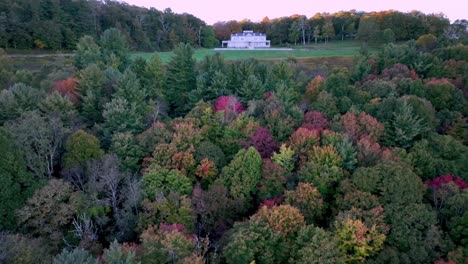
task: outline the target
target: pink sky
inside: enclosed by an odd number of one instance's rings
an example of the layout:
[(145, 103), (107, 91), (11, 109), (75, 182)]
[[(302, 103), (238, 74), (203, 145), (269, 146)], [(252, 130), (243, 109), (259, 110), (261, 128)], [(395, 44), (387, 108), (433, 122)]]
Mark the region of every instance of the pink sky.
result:
[(289, 16), (293, 14), (303, 14), (309, 17), (313, 16), (316, 12), (328, 12), (332, 13), (338, 11), (355, 9), (358, 11), (378, 11), (391, 9), (405, 12), (414, 10), (418, 10), (425, 13), (444, 13), (452, 22), (456, 19), (468, 19), (468, 0), (281, 0), (172, 0), (123, 0), (128, 3), (139, 6), (154, 7), (160, 11), (168, 7), (175, 13), (190, 13), (200, 18), (209, 24), (212, 24), (217, 21), (240, 20), (246, 18), (255, 22), (260, 20), (264, 17), (275, 18), (283, 16)]

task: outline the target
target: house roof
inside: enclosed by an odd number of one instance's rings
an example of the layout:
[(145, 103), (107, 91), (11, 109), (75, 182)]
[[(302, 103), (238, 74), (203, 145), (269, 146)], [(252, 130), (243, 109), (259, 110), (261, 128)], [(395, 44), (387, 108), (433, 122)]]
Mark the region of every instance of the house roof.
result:
[(233, 36), (266, 36), (266, 34), (260, 33), (256, 33), (250, 30), (245, 30), (241, 33), (234, 33), (230, 35)]

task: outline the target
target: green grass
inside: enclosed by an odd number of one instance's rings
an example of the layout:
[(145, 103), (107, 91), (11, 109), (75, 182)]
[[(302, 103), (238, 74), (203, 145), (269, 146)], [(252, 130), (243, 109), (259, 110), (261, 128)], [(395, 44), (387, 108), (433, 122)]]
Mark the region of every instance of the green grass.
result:
[[(197, 61), (201, 61), (204, 57), (218, 53), (222, 54), (226, 60), (236, 60), (254, 58), (261, 60), (275, 60), (293, 57), (300, 59), (303, 58), (331, 57), (336, 56), (353, 56), (358, 54), (362, 43), (354, 41), (334, 41), (334, 42), (314, 44), (305, 46), (299, 46), (293, 47), (294, 49), (289, 51), (263, 50), (226, 50), (198, 49), (194, 51), (194, 57)], [(160, 52), (159, 55), (163, 62), (168, 62), (173, 55), (173, 52)], [(132, 58), (141, 57), (148, 60), (152, 55), (152, 53), (134, 53)], [(376, 52), (377, 48), (375, 46), (369, 50), (372, 52)]]

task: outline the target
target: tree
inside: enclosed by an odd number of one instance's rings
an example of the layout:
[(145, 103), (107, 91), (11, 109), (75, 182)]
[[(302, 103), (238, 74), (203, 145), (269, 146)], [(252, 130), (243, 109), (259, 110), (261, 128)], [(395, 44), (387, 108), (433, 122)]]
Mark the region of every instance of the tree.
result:
[(341, 117), (341, 123), (344, 134), (345, 133), (348, 135), (350, 140), (355, 142), (365, 136), (369, 136), (371, 140), (378, 141), (383, 134), (384, 130), (384, 126), (375, 118), (363, 112), (358, 115), (353, 114), (349, 112), (342, 116)]
[(171, 170), (159, 167), (155, 167), (143, 176), (143, 190), (147, 198), (151, 199), (155, 199), (159, 193), (163, 193), (165, 195), (169, 194), (169, 192), (177, 192), (182, 195), (189, 195), (192, 191), (192, 185), (190, 179), (177, 170)]
[(7, 121), (15, 119), (19, 117), (24, 113), (35, 109), (41, 98), (43, 98), (43, 94), (40, 90), (36, 89), (24, 84), (20, 83), (14, 85), (8, 89), (0, 90), (0, 125)]
[(78, 69), (83, 69), (92, 64), (98, 64), (101, 60), (101, 49), (96, 43), (94, 39), (88, 35), (84, 35), (79, 41), (76, 46), (75, 64)]
[(304, 216), (305, 220), (310, 224), (314, 223), (316, 220), (320, 219), (323, 213), (324, 205), (322, 198), (318, 190), (312, 184), (300, 182), (295, 190), (287, 191), (285, 192), (286, 202), (287, 203), (299, 209)]
[(310, 264), (315, 263), (317, 264), (322, 263), (338, 263), (336, 264), (344, 263), (344, 255), (338, 247), (338, 242), (331, 232), (329, 232), (323, 229), (312, 225), (307, 225), (299, 231), (298, 236), (293, 247), (290, 259), (290, 263)]
[(274, 198), (279, 197), (282, 195), (285, 188), (286, 180), (285, 174), (285, 170), (281, 167), (274, 163), (269, 159), (265, 159), (263, 162), (262, 176), (259, 182), (259, 197), (261, 200)]
[(308, 153), (312, 147), (318, 145), (320, 140), (319, 130), (310, 130), (306, 128), (301, 127), (296, 130), (289, 138), (288, 144), (292, 149), (297, 156), (300, 164), (302, 164), (307, 161)]
[(384, 234), (379, 233), (375, 225), (368, 228), (361, 220), (346, 219), (344, 220), (335, 222), (336, 236), (338, 246), (345, 254), (345, 261), (349, 263), (363, 263), (365, 259), (377, 253), (382, 247), (386, 237)]
[(61, 253), (54, 257), (53, 262), (53, 264), (71, 264), (75, 263), (90, 264), (98, 264), (98, 260), (92, 256), (89, 252), (80, 248), (76, 248), (72, 250), (64, 249)]
[(42, 264), (51, 263), (52, 259), (52, 255), (53, 249), (51, 249), (50, 242), (41, 238), (30, 238), (25, 235), (17, 234), (8, 234), (2, 233), (0, 236), (0, 260), (5, 263)]
[(383, 31), (383, 39), (384, 43), (391, 43), (395, 42), (395, 35), (392, 29), (388, 28)]
[(17, 211), (18, 221), (24, 230), (31, 234), (45, 237), (55, 246), (62, 242), (66, 232), (70, 225), (73, 218), (77, 214), (78, 197), (78, 193), (74, 192), (71, 185), (63, 180), (51, 179), (45, 186), (35, 192), (33, 196), (28, 199), (24, 207)]
[(79, 100), (79, 95), (77, 89), (77, 81), (72, 77), (70, 77), (64, 80), (60, 80), (53, 83), (52, 89), (52, 93), (56, 92), (69, 99), (72, 103), (77, 104)]
[[(436, 225), (437, 221), (435, 212), (426, 204), (415, 203), (411, 203), (406, 205), (392, 205), (386, 207), (386, 220), (392, 227), (387, 237), (386, 244), (390, 247), (394, 249), (395, 259), (400, 260), (406, 259), (412, 262), (431, 262), (441, 257), (444, 253), (443, 248), (439, 246), (448, 242), (441, 241), (442, 235)], [(383, 261), (390, 256), (387, 252), (382, 251), (381, 255)]]
[(320, 92), (324, 90), (325, 83), (325, 79), (322, 76), (318, 75), (308, 83), (306, 87), (305, 94), (306, 99), (310, 100), (311, 101), (315, 101), (317, 98)]
[(361, 190), (380, 196), (379, 198), (382, 204), (399, 204), (403, 205), (411, 203), (421, 203), (424, 191), (424, 186), (420, 178), (413, 172), (411, 167), (401, 162), (385, 162), (369, 168), (359, 168), (353, 173), (352, 182)]
[(130, 61), (130, 54), (128, 45), (127, 41), (125, 37), (118, 29), (114, 28), (109, 28), (103, 32), (99, 41), (100, 46), (102, 50), (102, 58), (107, 66), (110, 66), (116, 69), (124, 70), (128, 65)]
[(166, 98), (174, 112), (175, 115), (181, 115), (188, 112), (191, 107), (189, 104), (189, 94), (191, 91), (196, 89), (196, 82), (194, 69), (195, 63), (193, 57), (193, 50), (189, 44), (179, 44), (174, 51), (174, 55), (167, 65), (167, 68), (165, 91)]
[(12, 229), (16, 226), (15, 211), (21, 207), (22, 207), (28, 197), (30, 197), (35, 189), (41, 183), (34, 180), (30, 172), (27, 171), (26, 163), (24, 161), (22, 153), (15, 146), (11, 135), (4, 129), (0, 127), (0, 147), (2, 150), (0, 153), (0, 199), (2, 202), (0, 205), (0, 229)]
[(413, 107), (405, 100), (401, 105), (397, 112), (394, 113), (394, 117), (390, 122), (387, 132), (387, 140), (389, 141), (389, 145), (392, 145), (404, 148), (410, 147), (415, 139), (426, 131), (423, 125), (423, 120), (419, 116), (414, 114)]
[(106, 263), (111, 264), (135, 264), (139, 263), (136, 259), (134, 251), (124, 252), (122, 248), (117, 241), (118, 240), (114, 240), (110, 245), (109, 248), (105, 249), (103, 253), (102, 258)]
[(41, 115), (36, 112), (27, 112), (14, 122), (7, 126), (9, 131), (14, 137), (17, 147), (23, 151), (28, 167), (33, 173), (35, 177), (39, 178), (50, 177), (53, 175), (55, 166), (57, 163), (61, 149), (63, 140), (67, 131), (67, 130), (59, 119), (55, 117), (46, 117)]
[(260, 127), (251, 135), (250, 136), (250, 140), (245, 143), (245, 147), (248, 147), (253, 146), (259, 153), (263, 159), (268, 158), (270, 158), (272, 154), (277, 148), (277, 143), (273, 138), (270, 132), (267, 128), (261, 127)]
[(236, 223), (232, 229), (226, 240), (228, 242), (223, 249), (223, 253), (226, 263), (230, 264), (243, 263), (281, 263), (285, 261), (287, 253), (286, 249), (286, 245), (282, 237), (278, 232), (274, 232), (270, 226), (262, 220), (261, 222), (247, 223)]
[(456, 110), (460, 110), (459, 108), (463, 103), (463, 97), (460, 90), (456, 89), (454, 85), (450, 83), (447, 79), (432, 79), (427, 82), (424, 87), (425, 91), (425, 96), (433, 105), (436, 110), (439, 111), (443, 109)]
[(116, 154), (119, 158), (121, 162), (122, 170), (132, 172), (137, 172), (140, 167), (140, 162), (143, 158), (144, 153), (141, 147), (137, 143), (134, 137), (131, 133), (128, 132), (124, 133), (117, 133), (113, 135), (111, 145), (111, 151)]
[(357, 34), (358, 38), (359, 39), (364, 41), (364, 46), (367, 47), (369, 41), (371, 41), (375, 40), (378, 29), (377, 21), (375, 16), (368, 15), (360, 16), (360, 20)]
[(222, 171), (222, 177), (226, 186), (229, 190), (231, 195), (235, 198), (241, 198), (247, 205), (251, 201), (252, 195), (256, 193), (257, 184), (261, 176), (262, 162), (260, 154), (252, 147), (250, 147), (246, 150), (243, 149), (239, 151), (231, 162), (231, 163), (224, 167)]
[(155, 99), (159, 96), (162, 96), (164, 87), (166, 70), (165, 66), (157, 53), (156, 53), (151, 56), (150, 60), (146, 63), (144, 71), (144, 78), (142, 79), (142, 83), (146, 88), (149, 98)]
[(176, 225), (171, 225), (161, 224), (158, 230), (153, 226), (149, 226), (141, 235), (142, 246), (143, 250), (142, 261), (145, 263), (182, 263), (183, 259), (190, 256), (195, 250), (195, 244), (193, 240), (183, 232), (183, 226), (181, 229)]
[(103, 119), (104, 117), (103, 131), (106, 137), (106, 140), (110, 140), (112, 134), (120, 132), (134, 132), (132, 133), (141, 132), (143, 129), (145, 124), (144, 116), (141, 115), (141, 106), (137, 106), (135, 103), (131, 103), (125, 99), (119, 98), (115, 98), (110, 102), (105, 105), (102, 113)]
[(285, 144), (282, 144), (279, 150), (279, 153), (275, 152), (274, 152), (272, 157), (271, 160), (282, 168), (287, 172), (292, 172), (294, 169), (295, 165), (294, 154), (295, 154), (293, 150)]
[(328, 121), (322, 113), (317, 111), (310, 111), (305, 114), (304, 118), (304, 122), (301, 126), (310, 130), (323, 130), (328, 128), (329, 127), (329, 123)]
[(301, 213), (299, 209), (290, 205), (281, 205), (277, 206), (273, 206), (271, 209), (266, 206), (261, 207), (251, 218), (250, 222), (256, 223), (257, 222), (266, 222), (270, 228), (276, 232), (279, 232), (279, 234), (287, 239), (296, 237), (297, 233), (305, 224), (304, 217)]
[(76, 166), (85, 167), (87, 162), (91, 160), (100, 159), (104, 154), (103, 150), (100, 147), (100, 143), (98, 139), (93, 135), (89, 134), (82, 130), (78, 130), (69, 137), (66, 142), (65, 147), (65, 153), (63, 157), (63, 168), (68, 169)]
[(335, 36), (335, 29), (333, 28), (333, 24), (330, 22), (326, 22), (322, 29), (322, 34), (325, 38), (325, 42), (327, 43), (328, 42), (330, 38)]
[(430, 34), (425, 34), (427, 35), (422, 35), (417, 39), (416, 44), (420, 49), (427, 52), (430, 51), (435, 48), (437, 43), (437, 39), (434, 35)]
[(256, 76), (252, 74), (251, 73), (242, 83), (240, 87), (237, 92), (242, 102), (246, 102), (250, 100), (257, 99), (261, 99), (265, 92), (265, 86), (260, 79)]

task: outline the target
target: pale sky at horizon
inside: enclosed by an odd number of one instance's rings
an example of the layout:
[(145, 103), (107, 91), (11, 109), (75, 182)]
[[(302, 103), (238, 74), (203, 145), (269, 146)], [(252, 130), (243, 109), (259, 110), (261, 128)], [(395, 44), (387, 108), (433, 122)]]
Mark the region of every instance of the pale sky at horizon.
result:
[(159, 10), (170, 8), (176, 13), (189, 13), (195, 15), (209, 24), (221, 21), (249, 19), (255, 22), (259, 21), (267, 15), (270, 19), (297, 14), (305, 15), (309, 17), (313, 16), (316, 12), (327, 12), (332, 13), (344, 10), (346, 11), (354, 9), (358, 11), (368, 11), (395, 10), (406, 12), (417, 10), (427, 14), (430, 13), (442, 13), (453, 22), (455, 19), (468, 19), (468, 0), (292, 0), (288, 1), (274, 0), (122, 0), (132, 5), (149, 7), (153, 7)]

